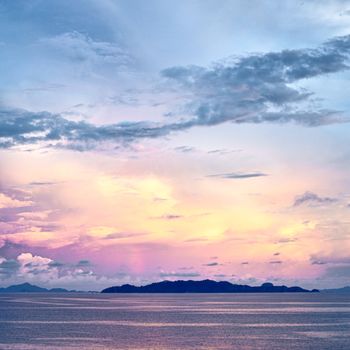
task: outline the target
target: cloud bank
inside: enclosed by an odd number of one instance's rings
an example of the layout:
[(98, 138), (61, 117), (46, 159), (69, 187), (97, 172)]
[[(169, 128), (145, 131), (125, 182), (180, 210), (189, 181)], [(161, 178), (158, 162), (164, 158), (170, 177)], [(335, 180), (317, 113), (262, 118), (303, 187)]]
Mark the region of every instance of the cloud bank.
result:
[[(178, 94), (185, 94), (184, 103), (180, 108), (181, 115), (186, 117), (179, 120), (173, 118), (178, 113), (170, 112), (170, 122), (158, 123), (148, 121), (132, 122), (122, 122), (113, 124), (97, 125), (83, 121), (68, 120), (64, 115), (47, 112), (33, 112), (26, 110), (10, 108), (0, 108), (0, 148), (9, 148), (22, 145), (43, 144), (47, 146), (63, 147), (82, 151), (94, 148), (102, 142), (109, 142), (123, 144), (142, 139), (158, 138), (198, 126), (212, 126), (227, 122), (236, 123), (282, 123), (293, 122), (306, 126), (313, 127), (350, 121), (340, 111), (320, 109), (308, 106), (312, 93), (296, 87), (295, 83), (307, 79), (332, 73), (342, 72), (349, 69), (350, 35), (335, 38), (314, 49), (287, 50), (262, 54), (254, 54), (223, 64), (217, 64), (210, 68), (196, 66), (174, 67), (163, 70), (161, 74), (166, 81), (166, 87)], [(64, 48), (75, 57), (87, 56), (94, 60), (98, 58), (109, 62), (120, 58), (119, 49), (107, 46), (103, 43), (95, 43), (88, 38), (77, 33), (69, 33), (50, 40), (50, 44), (57, 48)]]
[(310, 206), (315, 205), (319, 205), (330, 204), (336, 202), (337, 200), (336, 198), (326, 197), (322, 197), (312, 192), (308, 191), (303, 194), (299, 196), (296, 197), (293, 205), (294, 207), (298, 207), (304, 205)]

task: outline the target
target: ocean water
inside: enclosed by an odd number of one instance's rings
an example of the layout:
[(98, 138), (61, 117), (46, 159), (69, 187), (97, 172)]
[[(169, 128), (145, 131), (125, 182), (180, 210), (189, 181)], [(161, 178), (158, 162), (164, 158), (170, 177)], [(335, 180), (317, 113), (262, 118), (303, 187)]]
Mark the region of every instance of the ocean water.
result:
[(185, 350), (189, 349), (202, 350), (241, 350), (260, 349), (264, 350), (283, 349), (290, 350), (315, 349), (350, 350), (350, 296), (330, 294), (303, 294), (200, 294), (172, 295), (68, 294), (0, 294), (0, 349), (22, 350), (26, 349), (78, 349), (82, 350), (103, 349), (164, 350), (168, 349)]

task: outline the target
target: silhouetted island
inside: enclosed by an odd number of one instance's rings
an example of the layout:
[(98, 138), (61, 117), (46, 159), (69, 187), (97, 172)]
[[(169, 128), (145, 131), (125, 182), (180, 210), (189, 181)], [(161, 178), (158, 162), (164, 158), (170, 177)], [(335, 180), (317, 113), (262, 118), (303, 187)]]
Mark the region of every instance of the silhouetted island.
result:
[(291, 287), (283, 286), (275, 286), (271, 283), (265, 283), (260, 286), (239, 285), (224, 281), (215, 281), (206, 279), (208, 280), (196, 281), (191, 280), (185, 281), (181, 280), (175, 281), (164, 281), (143, 286), (135, 286), (128, 284), (120, 286), (115, 286), (107, 288), (101, 291), (101, 293), (275, 293), (320, 292), (315, 289), (311, 291), (295, 286)]
[(77, 292), (74, 290), (67, 290), (63, 288), (58, 288), (48, 289), (36, 286), (29, 283), (24, 283), (22, 284), (14, 285), (4, 288), (0, 288), (0, 293), (49, 293), (47, 292), (54, 293), (60, 293)]

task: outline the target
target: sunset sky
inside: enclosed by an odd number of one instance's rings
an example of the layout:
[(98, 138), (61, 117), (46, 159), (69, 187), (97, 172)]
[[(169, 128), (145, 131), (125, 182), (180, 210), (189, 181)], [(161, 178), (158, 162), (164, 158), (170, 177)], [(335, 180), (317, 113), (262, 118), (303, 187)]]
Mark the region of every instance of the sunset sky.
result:
[(0, 287), (25, 281), (43, 286), (95, 290), (126, 283), (141, 284), (168, 279), (210, 279), (257, 285), (266, 282), (315, 288), (341, 287), (350, 284), (350, 69), (350, 1), (332, 0), (247, 1), (243, 0), (150, 0), (1, 0), (0, 5)]

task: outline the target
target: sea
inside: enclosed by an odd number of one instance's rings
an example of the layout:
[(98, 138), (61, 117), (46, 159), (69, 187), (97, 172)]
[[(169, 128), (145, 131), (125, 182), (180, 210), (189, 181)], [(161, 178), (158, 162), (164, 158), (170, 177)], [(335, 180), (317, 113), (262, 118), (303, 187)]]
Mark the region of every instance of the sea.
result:
[(48, 293), (28, 294), (22, 293), (0, 294), (0, 349), (22, 350), (61, 349), (66, 350), (71, 349), (90, 350), (94, 349), (173, 350), (248, 350), (252, 349), (271, 350), (275, 349), (296, 350), (310, 349), (350, 350), (350, 295), (343, 294), (319, 293), (255, 294), (140, 294)]

